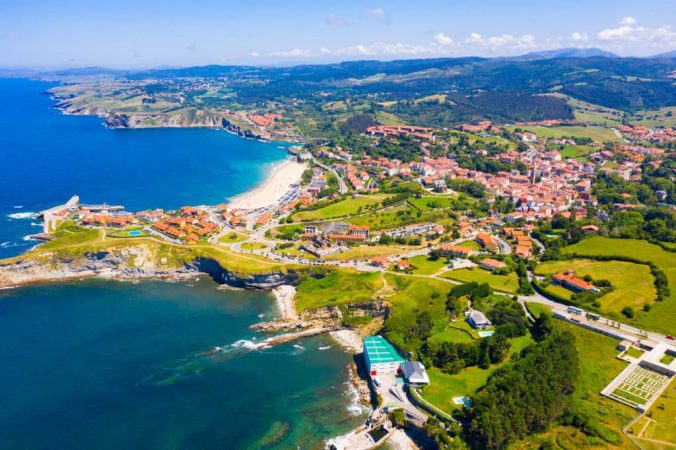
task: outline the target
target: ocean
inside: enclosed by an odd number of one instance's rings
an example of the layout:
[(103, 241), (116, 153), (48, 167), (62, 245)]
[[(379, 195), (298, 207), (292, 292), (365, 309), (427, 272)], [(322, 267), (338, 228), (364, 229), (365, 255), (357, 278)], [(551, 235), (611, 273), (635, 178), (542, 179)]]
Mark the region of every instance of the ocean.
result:
[[(322, 448), (325, 439), (348, 431), (363, 419), (349, 412), (351, 399), (346, 382), (349, 357), (325, 337), (310, 338), (265, 350), (250, 350), (250, 344), (259, 338), (247, 326), (277, 313), (271, 294), (254, 291), (221, 291), (208, 279), (189, 284), (146, 281), (136, 284), (112, 281), (92, 280), (69, 285), (52, 285), (0, 291), (0, 449), (199, 449)], [(209, 354), (217, 345), (223, 350)]]
[(267, 143), (243, 139), (220, 130), (206, 129), (157, 129), (111, 130), (103, 126), (103, 119), (97, 117), (65, 115), (53, 108), (54, 101), (44, 92), (55, 84), (21, 79), (0, 79), (0, 258), (16, 255), (36, 244), (25, 237), (40, 232), (37, 221), (31, 220), (30, 213), (66, 202), (76, 193), (84, 204), (121, 204), (132, 211), (154, 208), (175, 208), (186, 205), (217, 204), (253, 188), (262, 182), (273, 166), (286, 158), (287, 143)]
[[(260, 338), (248, 326), (273, 317), (277, 309), (270, 293), (219, 289), (210, 279), (204, 279), (192, 283), (143, 282), (135, 284), (101, 280), (0, 290), (0, 449), (98, 449), (321, 448), (326, 438), (345, 433), (363, 420), (346, 383), (351, 358), (324, 336), (263, 350), (250, 350), (251, 343)], [(180, 207), (185, 204), (215, 204), (258, 185), (273, 165), (285, 157), (284, 145), (244, 140), (221, 131), (199, 129), (110, 130), (103, 127), (101, 118), (64, 115), (52, 108), (53, 102), (44, 92), (50, 83), (0, 78), (0, 258), (17, 255), (36, 243), (22, 239), (40, 230), (28, 214), (61, 203), (77, 193), (83, 202), (121, 204), (131, 210)], [(216, 345), (223, 350), (207, 355)]]

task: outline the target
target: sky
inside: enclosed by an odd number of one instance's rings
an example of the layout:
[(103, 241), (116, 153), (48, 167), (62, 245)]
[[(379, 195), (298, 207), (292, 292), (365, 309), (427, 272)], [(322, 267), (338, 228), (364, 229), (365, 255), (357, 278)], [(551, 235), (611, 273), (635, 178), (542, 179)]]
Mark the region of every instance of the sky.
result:
[(142, 68), (215, 64), (283, 65), (365, 59), (387, 60), (413, 58), (465, 56), (508, 56), (543, 50), (570, 47), (597, 47), (625, 56), (646, 56), (676, 49), (676, 0), (473, 0), (362, 1), (292, 0), (199, 0), (183, 1), (161, 0), (0, 0), (0, 67), (21, 68), (52, 68), (98, 66), (117, 68)]

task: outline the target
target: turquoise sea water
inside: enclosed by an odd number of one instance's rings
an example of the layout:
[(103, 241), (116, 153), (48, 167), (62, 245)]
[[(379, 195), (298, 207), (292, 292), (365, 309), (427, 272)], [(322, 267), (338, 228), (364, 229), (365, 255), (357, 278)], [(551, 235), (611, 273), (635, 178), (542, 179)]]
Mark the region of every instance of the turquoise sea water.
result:
[[(324, 439), (351, 429), (360, 418), (348, 414), (349, 397), (346, 390), (348, 356), (335, 347), (322, 351), (318, 347), (332, 344), (323, 337), (301, 340), (299, 349), (291, 344), (254, 352), (246, 348), (255, 336), (247, 326), (261, 320), (257, 314), (274, 315), (274, 302), (269, 294), (251, 291), (220, 291), (211, 281), (203, 280), (190, 285), (156, 282), (132, 284), (109, 281), (89, 281), (71, 285), (55, 285), (0, 291), (0, 449), (110, 449), (309, 448), (321, 448)], [(216, 346), (224, 347), (220, 353), (204, 354)]]
[(272, 166), (285, 158), (287, 144), (258, 142), (237, 137), (220, 130), (204, 129), (159, 129), (111, 130), (102, 126), (103, 120), (97, 117), (65, 115), (53, 108), (54, 102), (45, 92), (52, 84), (21, 79), (0, 79), (0, 258), (15, 255), (36, 243), (23, 240), (25, 236), (39, 232), (40, 228), (33, 225), (28, 213), (63, 203), (76, 193), (84, 203), (122, 204), (129, 210), (152, 208), (174, 208), (189, 204), (216, 204), (252, 188), (259, 184)]
[[(219, 290), (209, 279), (191, 285), (155, 282), (134, 284), (92, 280), (80, 283), (0, 290), (0, 449), (156, 449), (321, 448), (325, 439), (350, 429), (362, 420), (348, 412), (351, 400), (346, 393), (347, 365), (351, 359), (323, 337), (302, 340), (300, 349), (291, 344), (255, 352), (247, 348), (256, 336), (248, 327), (275, 314), (273, 298), (267, 293)], [(85, 203), (121, 203), (131, 210), (159, 207), (172, 208), (187, 204), (214, 204), (259, 184), (270, 165), (286, 157), (278, 145), (243, 140), (220, 131), (201, 129), (107, 130), (99, 118), (62, 115), (51, 108), (53, 102), (43, 92), (51, 85), (25, 80), (0, 79), (0, 258), (15, 255), (35, 244), (22, 238), (41, 229), (26, 214), (60, 203), (77, 193)], [(205, 355), (217, 345), (224, 351)]]

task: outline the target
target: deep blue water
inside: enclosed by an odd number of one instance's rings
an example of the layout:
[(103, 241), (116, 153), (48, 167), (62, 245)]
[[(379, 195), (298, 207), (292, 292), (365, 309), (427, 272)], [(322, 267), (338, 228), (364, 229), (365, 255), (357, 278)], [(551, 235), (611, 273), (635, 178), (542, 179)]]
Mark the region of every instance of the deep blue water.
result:
[(12, 218), (8, 215), (35, 211), (63, 203), (76, 193), (84, 203), (122, 204), (129, 210), (152, 208), (174, 208), (189, 204), (217, 204), (260, 183), (273, 164), (286, 157), (285, 144), (245, 140), (222, 131), (209, 129), (168, 129), (112, 130), (104, 128), (102, 118), (83, 116), (68, 116), (53, 108), (54, 101), (44, 92), (55, 84), (20, 79), (0, 79), (0, 258), (15, 255), (35, 244), (22, 239), (41, 230), (28, 219)]
[[(201, 280), (193, 286), (155, 282), (128, 284), (111, 281), (89, 281), (71, 285), (54, 285), (0, 291), (0, 449), (160, 449), (321, 448), (324, 439), (347, 431), (360, 420), (347, 413), (349, 398), (345, 395), (348, 357), (335, 347), (321, 352), (317, 347), (331, 344), (324, 338), (304, 339), (301, 350), (289, 344), (267, 350), (250, 351), (235, 342), (256, 337), (247, 326), (259, 320), (257, 314), (275, 314), (271, 295), (252, 291), (218, 291), (211, 281)], [(213, 356), (199, 354), (221, 345), (226, 350)]]

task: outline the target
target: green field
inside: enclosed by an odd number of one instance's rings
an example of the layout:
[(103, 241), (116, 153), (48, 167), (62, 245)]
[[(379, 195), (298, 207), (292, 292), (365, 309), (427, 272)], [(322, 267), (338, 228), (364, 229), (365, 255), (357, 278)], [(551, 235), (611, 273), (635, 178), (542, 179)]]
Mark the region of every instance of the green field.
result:
[(590, 154), (597, 150), (596, 148), (589, 146), (579, 145), (570, 145), (564, 146), (560, 153), (562, 158), (568, 158), (577, 159), (585, 161), (587, 160), (586, 155)]
[(372, 246), (362, 245), (357, 247), (351, 248), (347, 251), (327, 256), (323, 259), (330, 260), (337, 260), (341, 261), (356, 260), (368, 260), (375, 256), (390, 256), (400, 254), (406, 252), (407, 250), (400, 248), (384, 246)]
[(259, 250), (268, 247), (264, 244), (256, 242), (246, 242), (242, 244), (241, 245), (241, 249), (244, 250), (250, 250), (248, 251), (255, 250)]
[(413, 271), (414, 274), (431, 275), (436, 273), (447, 265), (445, 259), (441, 258), (434, 260), (429, 259), (427, 255), (417, 256), (409, 259), (410, 263), (416, 268)]
[(389, 196), (384, 195), (373, 195), (369, 196), (361, 196), (353, 198), (349, 198), (326, 206), (315, 210), (298, 212), (293, 215), (293, 219), (297, 221), (316, 221), (329, 219), (343, 217), (360, 213), (365, 213), (374, 208), (380, 208), (382, 200)]
[(410, 198), (408, 201), (411, 205), (418, 209), (422, 211), (426, 211), (436, 209), (450, 208), (453, 204), (455, 197), (433, 196), (425, 196), (418, 198)]
[(513, 272), (506, 275), (500, 275), (491, 273), (483, 269), (477, 268), (471, 269), (463, 269), (451, 270), (441, 274), (442, 277), (464, 282), (469, 282), (474, 281), (480, 283), (486, 282), (495, 290), (508, 293), (515, 293), (518, 289), (518, 278), (517, 274)]
[(233, 243), (240, 242), (246, 239), (247, 237), (243, 235), (236, 232), (231, 232), (219, 238), (219, 242), (226, 243)]
[[(651, 273), (648, 266), (620, 261), (597, 261), (585, 259), (577, 259), (564, 261), (546, 262), (537, 266), (535, 274), (544, 275), (550, 275), (570, 269), (575, 270), (578, 277), (589, 275), (596, 280), (607, 279), (615, 289), (603, 296), (600, 300), (602, 312), (618, 318), (625, 318), (619, 313), (625, 306), (630, 306), (637, 310), (641, 309), (644, 304), (653, 304), (656, 294)], [(547, 290), (559, 289), (554, 292), (560, 294), (562, 289), (569, 299), (571, 291), (558, 286), (549, 286)]]
[(621, 142), (621, 139), (616, 135), (612, 129), (595, 126), (563, 126), (555, 127), (533, 126), (522, 126), (521, 129), (534, 133), (539, 137), (551, 138), (578, 137), (583, 138), (587, 137), (597, 142)]
[(470, 248), (477, 251), (481, 250), (481, 246), (476, 241), (472, 240), (468, 240), (460, 243), (459, 246), (464, 247)]
[(666, 301), (654, 303), (648, 313), (641, 311), (636, 314), (633, 322), (648, 329), (665, 333), (674, 333), (674, 317), (676, 313), (676, 253), (666, 251), (657, 245), (642, 240), (624, 239), (615, 239), (596, 236), (584, 240), (576, 244), (563, 248), (561, 253), (574, 253), (582, 255), (602, 255), (611, 256), (615, 255), (629, 257), (644, 261), (650, 261), (666, 272), (672, 297)]
[(452, 328), (450, 327), (445, 330), (441, 332), (436, 334), (428, 339), (428, 342), (471, 342), (475, 339), (467, 331), (457, 328)]
[(336, 270), (329, 273), (323, 278), (308, 277), (303, 279), (297, 288), (296, 301), (296, 307), (299, 312), (309, 309), (315, 309), (320, 307), (350, 303), (363, 303), (371, 301), (374, 293), (383, 287), (383, 283), (380, 272), (360, 272), (345, 270)]
[[(643, 432), (641, 438), (654, 439), (666, 442), (670, 444), (671, 448), (676, 447), (676, 427), (673, 426), (673, 420), (676, 415), (676, 381), (672, 380), (669, 386), (655, 402), (651, 407), (648, 413), (651, 420)], [(635, 436), (639, 430), (637, 427), (633, 427)], [(640, 444), (648, 444), (651, 442), (642, 440)], [(667, 445), (661, 448), (668, 448)], [(643, 424), (641, 422), (641, 430)]]
[(388, 274), (384, 276), (387, 285), (383, 293), (384, 298), (392, 304), (391, 314), (385, 323), (385, 336), (395, 345), (406, 352), (415, 352), (418, 348), (404, 340), (402, 331), (415, 322), (415, 317), (418, 312), (427, 311), (431, 314), (434, 323), (432, 334), (440, 333), (445, 330), (449, 319), (445, 309), (446, 296), (452, 287), (450, 283), (438, 280), (401, 275)]

